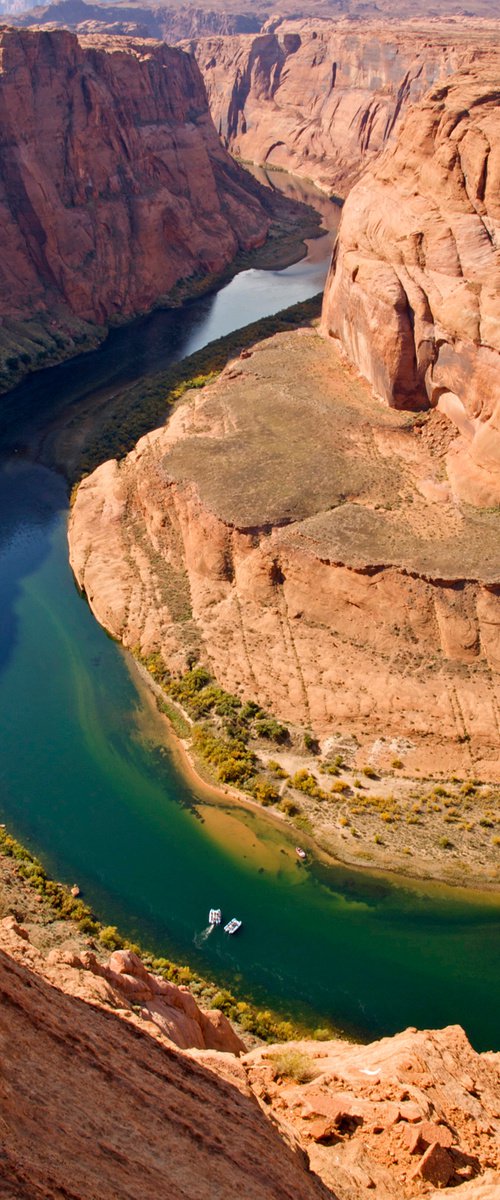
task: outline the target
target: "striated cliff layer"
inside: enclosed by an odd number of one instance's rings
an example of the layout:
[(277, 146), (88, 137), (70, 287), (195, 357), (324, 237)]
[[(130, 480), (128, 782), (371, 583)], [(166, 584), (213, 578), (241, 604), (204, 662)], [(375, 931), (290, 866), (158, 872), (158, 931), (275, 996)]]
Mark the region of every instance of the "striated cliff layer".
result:
[(365, 174), (351, 193), (344, 210), (323, 307), (323, 331), (337, 339), (353, 363), (371, 383), (376, 394), (395, 408), (425, 409), (430, 405), (444, 412), (461, 436), (455, 439), (445, 462), (455, 495), (474, 504), (499, 505), (500, 499), (500, 57), (491, 55), (491, 61), (473, 67), (434, 90), (408, 116), (396, 142)]
[(446, 475), (446, 462), (454, 441), (454, 428), (438, 411), (423, 420), (379, 404), (366, 384), (344, 365), (331, 343), (309, 330), (272, 337), (229, 365), (216, 383), (186, 398), (166, 427), (149, 434), (123, 462), (106, 462), (80, 485), (69, 525), (72, 568), (97, 618), (116, 637), (147, 654), (158, 649), (171, 670), (183, 670), (191, 653), (197, 653), (227, 690), (254, 697), (285, 719), (311, 727), (323, 738), (339, 730), (357, 735), (366, 762), (376, 738), (406, 739), (405, 763), (428, 773), (461, 770), (487, 779), (498, 776), (500, 579), (498, 512), (474, 512), (457, 504)]
[[(414, 1029), (363, 1047), (337, 1041), (300, 1043), (290, 1047), (262, 1047), (236, 1059), (232, 1050), (179, 1050), (153, 1020), (138, 990), (134, 1006), (77, 956), (52, 951), (46, 959), (30, 942), (26, 930), (9, 918), (0, 923), (0, 1036), (2, 1051), (2, 1083), (0, 1087), (1, 1195), (18, 1200), (50, 1200), (69, 1195), (76, 1200), (110, 1200), (168, 1195), (173, 1200), (226, 1200), (240, 1194), (247, 1200), (366, 1200), (375, 1194), (383, 1200), (435, 1200), (443, 1194), (470, 1200), (495, 1200), (499, 1186), (499, 1054), (476, 1054), (458, 1026), (419, 1034)], [(136, 982), (148, 974), (135, 959)]]
[(176, 283), (189, 277), (221, 272), (241, 249), (251, 249), (265, 242), (273, 211), (288, 212), (287, 202), (265, 191), (233, 162), (220, 143), (209, 114), (204, 88), (196, 63), (181, 51), (150, 42), (91, 39), (82, 44), (69, 32), (44, 32), (0, 30), (0, 369), (0, 386), (19, 374), (73, 348), (99, 326), (101, 337), (108, 323), (130, 317), (168, 299)]
[(158, 38), (172, 44), (184, 38), (217, 34), (233, 34), (259, 31), (260, 21), (258, 17), (248, 13), (216, 11), (188, 5), (177, 6), (117, 3), (87, 3), (83, 0), (55, 0), (51, 4), (35, 6), (13, 17), (14, 7), (4, 0), (0, 10), (8, 13), (9, 24), (19, 27), (30, 26), (68, 28), (80, 33), (95, 32)]
[(274, 19), (256, 36), (200, 38), (183, 44), (196, 55), (205, 82), (214, 123), (231, 152), (243, 159), (280, 167), (313, 180), (321, 188), (344, 196), (365, 163), (381, 150), (390, 137), (408, 103), (419, 99), (436, 79), (448, 76), (463, 62), (482, 56), (498, 35), (498, 28), (457, 22), (448, 26), (389, 25), (323, 21)]

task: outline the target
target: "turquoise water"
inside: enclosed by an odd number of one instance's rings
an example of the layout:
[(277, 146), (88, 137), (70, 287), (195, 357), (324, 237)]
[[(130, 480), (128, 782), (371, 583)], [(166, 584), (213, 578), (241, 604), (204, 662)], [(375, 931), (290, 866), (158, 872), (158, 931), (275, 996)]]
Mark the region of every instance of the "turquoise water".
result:
[[(32, 426), (63, 419), (67, 408), (81, 394), (111, 386), (114, 374), (130, 377), (142, 369), (133, 334), (129, 359), (123, 338), (84, 360), (47, 373), (17, 391), (17, 419), (12, 413), (0, 475), (0, 819), (40, 856), (54, 876), (79, 885), (99, 916), (145, 944), (205, 972), (244, 996), (319, 1026), (327, 1022), (365, 1038), (393, 1032), (408, 1025), (435, 1026), (460, 1021), (478, 1049), (500, 1047), (498, 1024), (500, 904), (493, 898), (469, 897), (449, 889), (416, 887), (314, 862), (305, 867), (296, 860), (292, 836), (257, 813), (214, 802), (191, 786), (160, 741), (160, 720), (147, 713), (121, 650), (102, 632), (76, 589), (68, 566), (66, 537), (67, 497), (62, 478), (28, 456), (14, 452), (13, 441), (26, 446)], [(205, 938), (208, 910), (214, 904), (245, 922), (240, 935), (230, 940), (218, 929)], [(190, 309), (190, 336), (203, 336), (203, 322), (214, 336), (213, 313), (206, 300)], [(262, 304), (272, 303), (273, 273), (268, 273)], [(239, 283), (239, 315), (246, 319), (243, 275)], [(176, 314), (178, 349), (183, 337), (182, 314)], [(251, 276), (249, 285), (253, 304), (257, 281)]]

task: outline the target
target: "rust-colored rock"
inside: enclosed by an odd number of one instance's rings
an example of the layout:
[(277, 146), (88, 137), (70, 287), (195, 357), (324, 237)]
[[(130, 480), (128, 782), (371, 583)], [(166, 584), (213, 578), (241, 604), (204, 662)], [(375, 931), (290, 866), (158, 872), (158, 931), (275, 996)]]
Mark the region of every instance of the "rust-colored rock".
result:
[(366, 162), (375, 156), (391, 137), (409, 103), (419, 100), (435, 80), (448, 77), (463, 63), (479, 58), (496, 39), (496, 28), (470, 23), (411, 25), (373, 23), (373, 18), (367, 22), (272, 19), (257, 36), (198, 38), (182, 44), (195, 54), (204, 78), (215, 125), (230, 150), (243, 159), (284, 169), (312, 180), (325, 191), (344, 196)]
[(454, 1172), (453, 1160), (442, 1145), (438, 1143), (430, 1145), (413, 1171), (412, 1178), (420, 1178), (438, 1187), (445, 1187), (449, 1182)]
[(411, 1154), (421, 1153), (432, 1145), (439, 1145), (445, 1148), (450, 1148), (453, 1144), (454, 1139), (451, 1130), (445, 1125), (437, 1125), (433, 1122), (425, 1121), (407, 1130), (407, 1137), (408, 1147)]
[[(332, 1193), (308, 1170), (306, 1154), (262, 1112), (233, 1056), (221, 1055), (221, 1069), (177, 1050), (151, 1021), (146, 1022), (123, 1006), (118, 1016), (116, 995), (103, 980), (68, 965), (47, 966), (39, 953), (11, 931), (0, 928), (0, 1034), (2, 1049), (0, 1100), (1, 1156), (0, 1193), (11, 1200), (50, 1200), (69, 1195), (76, 1200), (159, 1197), (233, 1200), (236, 1194), (255, 1200), (331, 1200)], [(232, 1071), (227, 1065), (228, 1059), (236, 1064)]]
[(437, 406), (460, 434), (451, 445), (446, 461), (450, 490), (462, 500), (479, 505), (497, 505), (500, 500), (500, 258), (497, 239), (500, 226), (500, 59), (493, 54), (490, 60), (455, 75), (451, 81), (434, 89), (408, 116), (395, 146), (388, 148), (353, 189), (344, 209), (334, 261), (324, 296), (323, 331), (337, 339), (353, 363), (370, 382), (376, 394), (395, 407), (415, 409)]
[(235, 163), (221, 145), (209, 114), (204, 86), (196, 63), (181, 51), (158, 43), (106, 38), (77, 40), (73, 33), (17, 31), (0, 29), (0, 369), (0, 386), (53, 355), (73, 352), (90, 336), (102, 336), (109, 322), (121, 321), (167, 300), (176, 284), (190, 276), (222, 272), (240, 248), (251, 249), (264, 243), (271, 220), (267, 208), (277, 202)]

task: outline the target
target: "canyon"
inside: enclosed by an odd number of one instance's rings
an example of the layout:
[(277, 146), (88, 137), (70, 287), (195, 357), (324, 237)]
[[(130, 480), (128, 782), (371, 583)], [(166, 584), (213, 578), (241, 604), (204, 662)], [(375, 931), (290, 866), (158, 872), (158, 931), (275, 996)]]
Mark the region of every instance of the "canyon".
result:
[[(176, 285), (219, 277), (240, 252), (259, 248), (279, 221), (294, 225), (293, 208), (246, 176), (227, 152), (290, 168), (347, 197), (320, 321), (243, 348), (216, 379), (183, 395), (166, 424), (149, 433), (124, 457), (104, 462), (79, 484), (68, 523), (71, 564), (79, 587), (105, 630), (141, 659), (160, 657), (175, 678), (197, 663), (236, 698), (253, 699), (291, 726), (292, 750), (307, 740), (334, 770), (339, 749), (359, 772), (381, 753), (409, 782), (453, 778), (461, 798), (482, 788), (496, 814), (482, 822), (493, 860), (499, 769), (500, 490), (498, 61), (487, 26), (472, 45), (468, 20), (458, 20), (452, 40), (441, 31), (323, 30), (310, 19), (272, 22), (263, 32), (190, 41), (199, 64), (181, 50), (139, 40), (130, 5), (114, 38), (77, 37), (67, 32), (0, 31), (2, 127), (0, 146), (4, 251), (0, 276), (1, 383), (101, 337), (109, 325), (183, 296)], [(500, 1190), (500, 1054), (475, 1052), (461, 1027), (402, 1032), (366, 1046), (321, 1036), (276, 1046), (247, 1044), (243, 1031), (189, 990), (155, 973), (135, 947), (104, 954), (105, 936), (56, 917), (17, 855), (0, 861), (0, 1194), (8, 1200), (170, 1197), (277, 1200), (435, 1200), (442, 1196), (495, 1200)], [(451, 842), (428, 847), (417, 874), (448, 855)], [(89, 695), (82, 685), (78, 698), (91, 726)], [(360, 805), (368, 785), (356, 780), (350, 788)], [(483, 843), (475, 875), (463, 883), (483, 882)], [(420, 979), (432, 988), (432, 952)], [(209, 113), (203, 77), (224, 148)]]
[[(410, 113), (395, 149), (388, 149), (371, 175), (354, 189), (346, 204), (323, 308), (322, 337), (312, 329), (281, 335), (244, 352), (209, 386), (182, 402), (167, 425), (144, 438), (125, 460), (105, 463), (80, 485), (70, 522), (71, 564), (96, 616), (114, 636), (145, 655), (158, 651), (174, 673), (198, 656), (228, 691), (256, 699), (283, 719), (313, 730), (324, 744), (334, 734), (356, 736), (359, 762), (369, 760), (376, 741), (404, 742), (407, 773), (471, 774), (492, 782), (498, 778), (498, 632), (500, 621), (500, 565), (498, 553), (497, 388), (495, 377), (495, 227), (496, 94), (491, 84), (495, 62), (456, 75), (449, 87), (440, 87)], [(419, 361), (434, 383), (426, 395), (417, 379)], [(374, 394), (359, 369), (374, 383), (386, 379)], [(388, 224), (399, 219), (403, 237)]]
[(209, 114), (203, 84), (195, 62), (181, 51), (156, 43), (92, 38), (83, 44), (71, 33), (4, 30), (0, 31), (1, 176), (0, 387), (4, 389), (29, 371), (101, 341), (110, 325), (174, 300), (174, 286), (187, 279), (215, 279), (239, 253), (262, 246), (274, 222), (303, 220), (302, 211), (264, 188), (233, 162), (220, 143)]
[[(10, 914), (0, 920), (0, 995), (2, 1166), (1, 1194), (18, 1200), (56, 1197), (70, 1189), (75, 1198), (142, 1197), (167, 1189), (170, 1197), (233, 1197), (236, 1188), (253, 1200), (297, 1197), (302, 1200), (367, 1200), (375, 1192), (386, 1200), (453, 1195), (494, 1200), (499, 1186), (499, 1111), (500, 1055), (474, 1052), (460, 1027), (418, 1033), (412, 1029), (364, 1047), (337, 1040), (257, 1047), (248, 1051), (223, 1017), (212, 1010), (205, 1018), (190, 993), (151, 976), (131, 951), (115, 951), (107, 965), (76, 943), (84, 941), (71, 922), (53, 922), (45, 912), (21, 924)], [(149, 998), (152, 988), (169, 994), (171, 1021), (162, 1021)], [(219, 1050), (207, 1048), (196, 1033), (208, 1018), (219, 1031)], [(36, 944), (50, 939), (50, 951)], [(182, 1012), (189, 1007), (190, 1023)]]
[(420, 100), (435, 80), (444, 79), (467, 64), (487, 59), (495, 44), (496, 26), (471, 21), (419, 23), (346, 22), (271, 19), (258, 36), (202, 37), (181, 43), (197, 58), (205, 83), (214, 122), (226, 146), (239, 158), (280, 168), (310, 179), (327, 193), (345, 196), (365, 165), (376, 156), (393, 135), (408, 105)]

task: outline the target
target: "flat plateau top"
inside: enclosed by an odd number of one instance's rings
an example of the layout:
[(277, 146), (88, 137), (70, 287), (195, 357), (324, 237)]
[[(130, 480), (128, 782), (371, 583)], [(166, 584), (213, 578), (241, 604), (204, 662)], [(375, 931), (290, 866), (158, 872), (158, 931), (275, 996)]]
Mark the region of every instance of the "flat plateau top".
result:
[(279, 539), (327, 560), (360, 569), (393, 565), (425, 577), (446, 580), (478, 579), (486, 583), (500, 582), (500, 513), (461, 505), (452, 497), (446, 474), (446, 453), (457, 432), (437, 411), (422, 418), (390, 409), (374, 398), (367, 384), (339, 359), (333, 345), (309, 330), (277, 335), (257, 345), (248, 357), (233, 361), (213, 385), (189, 396), (182, 435), (162, 458), (162, 469), (171, 481), (194, 483), (202, 502), (224, 522), (243, 531), (280, 531)]

